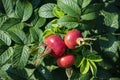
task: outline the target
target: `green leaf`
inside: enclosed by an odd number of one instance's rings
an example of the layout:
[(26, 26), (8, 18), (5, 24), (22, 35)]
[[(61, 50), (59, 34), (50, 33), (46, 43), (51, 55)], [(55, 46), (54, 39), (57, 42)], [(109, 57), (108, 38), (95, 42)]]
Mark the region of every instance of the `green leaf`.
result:
[(31, 17), (33, 9), (32, 4), (26, 0), (27, 1), (22, 1), (18, 0), (16, 3), (15, 12), (18, 18), (20, 18), (22, 22), (26, 21)]
[(82, 64), (81, 63), (80, 71), (82, 74), (86, 74), (89, 70), (89, 66), (90, 66), (89, 62), (86, 58)]
[(32, 29), (31, 27), (29, 32), (30, 32), (28, 39), (28, 43), (31, 43), (35, 41), (40, 41), (41, 43), (42, 39), (42, 30), (38, 29), (40, 28), (34, 27)]
[(41, 27), (45, 24), (46, 20), (45, 18), (39, 17), (38, 12), (38, 10), (36, 10), (35, 13), (34, 17), (36, 17), (32, 20), (31, 24), (34, 26), (32, 27)]
[(83, 8), (87, 7), (90, 3), (92, 0), (77, 0), (79, 5)]
[(8, 62), (6, 61), (8, 61), (12, 58), (14, 51), (12, 47), (9, 47), (7, 50), (0, 55), (0, 66), (2, 66)]
[(13, 31), (9, 31), (9, 33), (13, 41), (17, 42), (15, 43), (23, 44), (24, 43), (25, 44), (27, 40), (26, 34), (21, 30), (11, 30)]
[(50, 72), (47, 68), (41, 65), (38, 67), (38, 71), (41, 72), (39, 73), (43, 75), (46, 80), (53, 80), (52, 74)]
[(105, 11), (101, 11), (101, 13), (104, 17), (104, 23), (107, 27), (107, 31), (110, 32), (115, 32), (119, 27), (119, 22), (118, 18), (119, 20), (119, 15), (116, 13), (110, 13)]
[(64, 16), (66, 14), (57, 6), (56, 5), (53, 9), (53, 13), (56, 17), (60, 18)]
[(90, 69), (91, 71), (93, 76), (96, 76), (97, 71), (97, 67), (95, 63), (93, 61), (89, 60), (90, 65)]
[(13, 66), (18, 68), (21, 69), (25, 67), (27, 63), (29, 56), (29, 46), (28, 48), (25, 44), (25, 46), (21, 46), (17, 45), (16, 47), (15, 45), (15, 49), (13, 59)]
[(57, 4), (60, 9), (61, 9), (66, 13), (71, 16), (75, 17), (79, 17), (81, 14), (81, 10), (77, 4), (74, 0), (58, 0)]
[(0, 70), (0, 80), (12, 80), (9, 75), (8, 75), (6, 71), (2, 70)]
[(119, 45), (118, 41), (117, 41), (115, 36), (109, 34), (109, 35), (99, 37), (99, 43), (101, 48), (104, 52), (105, 53), (104, 56), (109, 57), (112, 61), (116, 62), (114, 61), (117, 61), (118, 57), (119, 58), (117, 50), (118, 50), (119, 46)]
[(61, 17), (59, 20), (58, 18), (58, 23), (59, 25), (67, 27), (68, 29), (75, 28), (79, 25), (78, 20), (77, 18), (69, 16), (65, 16)]
[(93, 55), (95, 54), (88, 56), (87, 59), (89, 59), (94, 62), (101, 62), (102, 60), (101, 56), (99, 55)]
[(12, 79), (13, 80), (28, 80), (28, 75), (25, 69), (19, 69), (11, 67), (6, 71), (8, 74)]
[(113, 77), (108, 80), (120, 80), (120, 78), (114, 77)]
[(75, 64), (76, 67), (81, 67), (79, 66), (83, 63), (84, 59), (82, 56), (77, 55), (76, 57)]
[(19, 30), (23, 29), (24, 25), (21, 21), (20, 23), (20, 20), (15, 18), (10, 18), (6, 20), (1, 27), (2, 30), (10, 30), (19, 29), (17, 30), (21, 29)]
[(48, 36), (52, 34), (56, 34), (50, 29), (46, 29), (48, 30), (45, 30), (42, 36), (43, 36), (43, 40), (44, 39)]
[(93, 12), (89, 13), (88, 13), (81, 16), (81, 19), (84, 20), (92, 20), (97, 18), (98, 14), (99, 13)]
[(11, 38), (9, 34), (7, 32), (0, 30), (0, 40), (5, 44), (9, 46), (11, 45)]
[(2, 0), (3, 5), (6, 13), (7, 15), (7, 16), (11, 17), (15, 17), (14, 8), (14, 6), (15, 0)]
[(56, 4), (50, 3), (48, 3), (40, 7), (39, 11), (37, 12), (39, 12), (39, 16), (45, 18), (51, 18), (55, 17), (53, 13), (53, 8), (54, 8)]
[(1, 28), (1, 27), (6, 20), (7, 20), (7, 16), (0, 16), (0, 30)]

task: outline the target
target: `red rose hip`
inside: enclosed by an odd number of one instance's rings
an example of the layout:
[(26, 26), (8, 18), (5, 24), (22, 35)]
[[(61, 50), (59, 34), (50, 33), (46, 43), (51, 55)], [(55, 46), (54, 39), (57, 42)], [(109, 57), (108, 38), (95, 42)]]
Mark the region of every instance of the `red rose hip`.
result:
[(69, 49), (75, 49), (77, 44), (77, 40), (78, 38), (82, 38), (82, 33), (81, 35), (80, 31), (73, 29), (75, 30), (70, 30), (66, 35), (64, 39), (64, 41), (66, 45)]
[(53, 57), (61, 57), (64, 53), (66, 49), (66, 46), (64, 42), (59, 36), (55, 35), (51, 35), (49, 36), (46, 38), (45, 38), (44, 42), (48, 47), (52, 49), (51, 54)]
[(57, 64), (58, 66), (63, 68), (67, 68), (71, 67), (74, 63), (75, 62), (75, 58), (73, 54), (69, 54), (65, 55), (57, 59)]

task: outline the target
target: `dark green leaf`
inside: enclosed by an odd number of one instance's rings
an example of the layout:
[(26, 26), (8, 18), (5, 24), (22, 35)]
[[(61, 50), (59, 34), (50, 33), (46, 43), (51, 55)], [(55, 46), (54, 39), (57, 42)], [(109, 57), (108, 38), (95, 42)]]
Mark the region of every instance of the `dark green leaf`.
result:
[(39, 73), (43, 75), (46, 80), (53, 80), (52, 74), (50, 72), (47, 68), (43, 66), (39, 66), (38, 69), (39, 72), (41, 72)]
[(11, 37), (13, 41), (17, 42), (15, 43), (20, 43), (20, 44), (24, 43), (25, 44), (27, 40), (25, 33), (21, 30), (11, 30), (13, 31), (9, 31)]
[(6, 13), (7, 15), (7, 16), (11, 17), (15, 17), (14, 8), (14, 6), (15, 0), (2, 0), (3, 5)]
[(119, 47), (119, 45), (118, 40), (117, 42), (115, 36), (111, 35), (105, 35), (107, 36), (103, 36), (99, 37), (100, 41), (99, 39), (99, 43), (101, 47), (104, 51), (106, 54), (103, 55), (106, 56), (110, 58), (111, 60), (116, 61), (117, 61), (118, 57), (119, 57), (117, 51)]
[(0, 30), (0, 40), (5, 44), (9, 46), (10, 44), (11, 46), (11, 38), (9, 34), (7, 32)]
[(55, 17), (53, 13), (53, 8), (54, 8), (56, 4), (50, 3), (48, 3), (40, 7), (39, 12), (39, 16), (42, 17), (47, 18), (51, 18)]
[(11, 59), (13, 55), (14, 51), (12, 47), (9, 47), (7, 50), (0, 55), (0, 66), (2, 66), (7, 63), (7, 60), (8, 62), (10, 58)]
[(83, 8), (84, 8), (89, 5), (92, 0), (77, 0), (79, 5)]
[(11, 80), (28, 80), (28, 75), (25, 69), (19, 69), (11, 67), (8, 67), (10, 68), (6, 71), (8, 75), (13, 79)]
[(88, 13), (81, 16), (81, 19), (84, 20), (92, 20), (97, 18), (98, 14), (99, 13), (93, 12), (89, 13)]
[(86, 74), (89, 70), (89, 66), (90, 66), (89, 62), (86, 58), (81, 65), (80, 70), (80, 71), (82, 74)]
[(0, 16), (0, 30), (1, 28), (1, 27), (6, 20), (7, 20), (7, 16)]
[(32, 14), (33, 8), (31, 4), (31, 3), (26, 0), (27, 1), (22, 1), (18, 0), (16, 3), (15, 12), (18, 18), (20, 18), (22, 22), (26, 21), (30, 18)]
[(77, 18), (69, 16), (65, 16), (61, 17), (59, 20), (58, 18), (58, 23), (59, 25), (67, 27), (68, 29), (75, 28), (79, 25), (78, 20)]
[(83, 62), (84, 60), (82, 56), (77, 55), (76, 57), (75, 64), (76, 67), (80, 67), (80, 66)]
[(15, 45), (15, 50), (13, 58), (13, 66), (21, 69), (25, 67), (27, 63), (29, 56), (29, 47), (25, 46), (21, 46), (17, 45), (16, 47)]
[(57, 3), (59, 8), (60, 8), (66, 13), (71, 16), (75, 17), (79, 17), (81, 14), (81, 10), (77, 4), (74, 0), (58, 0), (58, 2)]
[(101, 11), (101, 13), (104, 17), (104, 23), (107, 27), (108, 25), (107, 31), (110, 32), (115, 32), (117, 28), (118, 30), (119, 27), (119, 20), (118, 22), (119, 17), (117, 13), (110, 13), (105, 11)]

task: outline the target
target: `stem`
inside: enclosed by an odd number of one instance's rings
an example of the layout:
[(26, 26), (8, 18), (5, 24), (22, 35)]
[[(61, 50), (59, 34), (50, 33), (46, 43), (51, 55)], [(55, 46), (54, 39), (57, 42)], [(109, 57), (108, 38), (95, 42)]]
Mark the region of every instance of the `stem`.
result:
[(90, 52), (92, 52), (92, 48), (91, 44), (87, 43), (84, 44), (87, 45), (90, 47)]
[(43, 52), (37, 56), (37, 58), (34, 63), (36, 67), (43, 61), (44, 57), (51, 53), (51, 48), (50, 48), (47, 46), (45, 50), (43, 51), (45, 52)]
[(68, 78), (68, 80), (70, 80), (70, 79), (72, 75), (72, 67), (68, 67), (70, 68), (66, 68), (66, 74)]

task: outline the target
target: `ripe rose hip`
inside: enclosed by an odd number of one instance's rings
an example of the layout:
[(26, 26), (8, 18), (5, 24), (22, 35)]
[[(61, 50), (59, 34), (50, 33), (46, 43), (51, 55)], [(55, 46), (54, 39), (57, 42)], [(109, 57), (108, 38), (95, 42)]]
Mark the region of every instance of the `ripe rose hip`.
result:
[(52, 51), (51, 50), (51, 55), (54, 57), (61, 57), (64, 53), (66, 49), (66, 46), (64, 42), (59, 36), (55, 35), (51, 35), (49, 36), (46, 38), (45, 38), (44, 42)]
[(75, 58), (73, 54), (68, 54), (66, 55), (61, 57), (57, 59), (57, 64), (58, 66), (63, 68), (67, 68), (71, 67), (74, 63), (75, 62)]
[(82, 33), (81, 35), (80, 31), (73, 29), (75, 30), (70, 30), (66, 35), (64, 39), (64, 41), (66, 45), (69, 49), (75, 49), (77, 44), (77, 40), (78, 38), (82, 38)]

